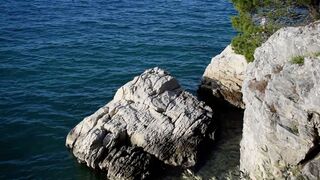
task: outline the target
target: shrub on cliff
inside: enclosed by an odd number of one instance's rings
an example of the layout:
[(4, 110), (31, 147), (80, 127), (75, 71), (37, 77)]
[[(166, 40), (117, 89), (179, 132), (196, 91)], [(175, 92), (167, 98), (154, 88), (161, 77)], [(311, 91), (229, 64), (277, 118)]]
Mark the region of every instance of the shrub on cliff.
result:
[(304, 57), (302, 56), (294, 56), (296, 57), (292, 57), (291, 62), (294, 64), (304, 64)]
[(320, 0), (250, 0), (232, 0), (233, 3), (238, 12), (237, 16), (232, 17), (232, 24), (234, 28), (238, 31), (238, 35), (232, 40), (232, 45), (235, 52), (241, 54), (245, 56), (248, 62), (252, 62), (254, 59), (253, 55), (256, 48), (266, 41), (268, 37), (272, 35), (275, 31), (282, 27), (287, 26), (303, 25), (311, 22), (320, 18), (320, 14), (319, 9)]

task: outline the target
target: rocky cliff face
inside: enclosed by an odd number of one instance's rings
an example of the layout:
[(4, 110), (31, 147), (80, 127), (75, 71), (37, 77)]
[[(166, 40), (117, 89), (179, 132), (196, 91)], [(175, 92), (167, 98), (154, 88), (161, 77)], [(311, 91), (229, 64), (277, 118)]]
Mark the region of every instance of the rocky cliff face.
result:
[(107, 171), (109, 179), (144, 179), (148, 177), (156, 165), (155, 162), (162, 162), (170, 166), (190, 167), (194, 166), (197, 160), (199, 153), (199, 149), (203, 142), (211, 138), (215, 128), (212, 119), (212, 110), (202, 102), (198, 101), (194, 96), (182, 89), (176, 79), (171, 76), (166, 72), (158, 68), (154, 68), (146, 71), (129, 82), (119, 89), (115, 95), (113, 100), (93, 114), (87, 117), (74, 128), (70, 132), (67, 137), (66, 145), (80, 162), (84, 163), (89, 167)]
[[(320, 49), (320, 21), (304, 27), (295, 27), (284, 28), (275, 33), (269, 40), (256, 50), (255, 55), (255, 61), (248, 66), (242, 90), (246, 108), (244, 116), (243, 138), (241, 142), (241, 158), (240, 163), (242, 171), (253, 179), (273, 178), (278, 179), (292, 179), (303, 177), (310, 179), (319, 179), (320, 175), (320, 59), (319, 55)], [(291, 62), (294, 57), (304, 59), (304, 64), (295, 64)]]
[(236, 54), (232, 49), (230, 44), (222, 53), (213, 58), (211, 62), (207, 67), (204, 73), (203, 78), (201, 85), (200, 90), (205, 91), (209, 91), (215, 98), (219, 99), (224, 100), (235, 106), (241, 108), (245, 108), (244, 104), (242, 100), (242, 94), (241, 90), (242, 84), (244, 77), (244, 73), (247, 65), (247, 61), (243, 55)]

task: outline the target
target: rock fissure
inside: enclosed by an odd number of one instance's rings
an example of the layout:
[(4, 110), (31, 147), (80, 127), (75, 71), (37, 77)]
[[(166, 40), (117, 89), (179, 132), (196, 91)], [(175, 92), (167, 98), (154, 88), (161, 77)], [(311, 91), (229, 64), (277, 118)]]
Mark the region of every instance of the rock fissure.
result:
[(305, 158), (301, 160), (298, 164), (304, 165), (305, 164), (309, 162), (319, 155), (320, 153), (320, 138), (318, 130), (315, 126), (314, 128), (314, 136), (313, 145), (309, 150), (305, 156)]

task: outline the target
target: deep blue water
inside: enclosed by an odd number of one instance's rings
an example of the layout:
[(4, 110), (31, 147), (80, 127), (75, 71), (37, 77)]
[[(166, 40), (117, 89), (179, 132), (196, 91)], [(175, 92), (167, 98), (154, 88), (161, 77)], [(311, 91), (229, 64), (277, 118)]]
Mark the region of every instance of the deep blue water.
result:
[(195, 93), (203, 72), (211, 57), (217, 54), (228, 44), (235, 33), (231, 27), (229, 17), (235, 13), (229, 0), (152, 0), (148, 1), (124, 0), (58, 0), (54, 1), (46, 0), (2, 0), (0, 4), (0, 159), (0, 179), (97, 179), (98, 177), (84, 166), (78, 164), (64, 146), (65, 138), (69, 130), (81, 120), (111, 100), (116, 90), (136, 75), (140, 74), (147, 68), (158, 66), (166, 69), (179, 80), (185, 89)]

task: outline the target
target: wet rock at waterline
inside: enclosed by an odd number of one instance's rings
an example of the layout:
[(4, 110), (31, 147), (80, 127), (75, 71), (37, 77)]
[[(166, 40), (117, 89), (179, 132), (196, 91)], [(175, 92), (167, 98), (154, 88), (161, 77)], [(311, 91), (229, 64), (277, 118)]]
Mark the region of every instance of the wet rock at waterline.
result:
[(172, 166), (191, 167), (195, 165), (199, 154), (199, 148), (205, 141), (211, 138), (214, 132), (214, 126), (212, 118), (212, 110), (202, 102), (197, 100), (194, 96), (183, 90), (175, 78), (171, 76), (165, 71), (157, 68), (147, 70), (142, 74), (120, 88), (115, 94), (114, 99), (89, 117), (87, 117), (74, 128), (69, 133), (66, 140), (66, 146), (70, 148), (75, 157), (81, 162), (94, 169), (99, 169), (107, 171), (108, 177), (112, 179), (144, 179), (150, 175), (155, 162), (159, 161)]

